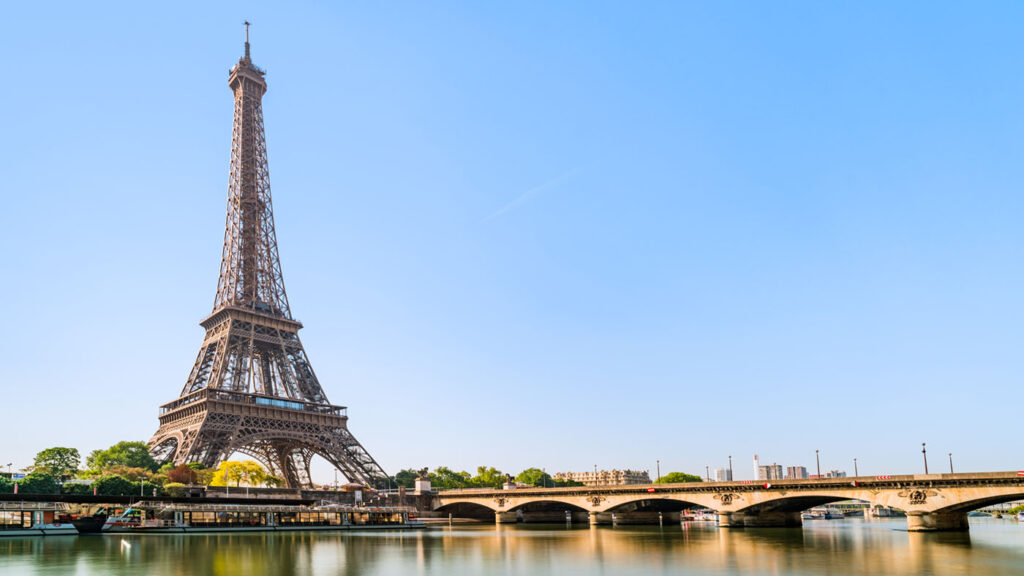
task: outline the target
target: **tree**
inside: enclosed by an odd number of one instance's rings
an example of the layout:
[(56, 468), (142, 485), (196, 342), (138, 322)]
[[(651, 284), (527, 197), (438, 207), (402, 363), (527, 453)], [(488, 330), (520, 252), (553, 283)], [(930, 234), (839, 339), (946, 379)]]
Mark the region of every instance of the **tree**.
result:
[(94, 450), (86, 459), (87, 466), (94, 471), (103, 471), (112, 466), (120, 465), (132, 468), (144, 468), (155, 472), (159, 466), (149, 453), (146, 443), (135, 441), (122, 441), (105, 450)]
[(414, 469), (402, 469), (393, 478), (394, 485), (398, 487), (414, 488), (415, 481), (419, 476), (419, 472)]
[(10, 479), (6, 477), (0, 476), (0, 494), (6, 494), (13, 493), (14, 482)]
[(169, 482), (163, 486), (163, 491), (166, 495), (171, 497), (178, 498), (185, 496), (185, 484), (172, 482)]
[(514, 479), (519, 482), (536, 486), (553, 486), (553, 482), (547, 473), (537, 468), (528, 468), (519, 473)]
[(697, 482), (702, 482), (703, 480), (700, 476), (679, 472), (670, 472), (663, 476), (654, 483), (661, 483), (659, 484), (672, 483)]
[(114, 476), (119, 476), (133, 482), (138, 482), (142, 480), (151, 481), (154, 473), (148, 469), (139, 467), (130, 467), (122, 465), (109, 466), (104, 469), (105, 475)]
[(139, 493), (136, 485), (126, 479), (119, 476), (104, 476), (95, 481), (93, 484), (97, 494), (106, 496), (115, 495), (130, 495)]
[(571, 480), (561, 480), (557, 479), (553, 481), (552, 487), (575, 487), (581, 486), (585, 485), (581, 482)]
[(195, 483), (199, 474), (187, 465), (183, 464), (172, 468), (165, 472), (167, 479), (170, 483), (191, 484)]
[(268, 475), (262, 465), (257, 462), (250, 460), (242, 461), (225, 461), (221, 463), (214, 475), (210, 486), (227, 486), (230, 482), (234, 482), (235, 486), (240, 486), (243, 482), (250, 486), (257, 486), (263, 484)]
[(501, 488), (506, 480), (505, 474), (499, 470), (493, 467), (479, 466), (477, 469), (477, 475), (471, 478), (470, 484), (475, 487), (480, 487)]
[(77, 471), (80, 464), (80, 455), (78, 450), (74, 448), (60, 447), (53, 447), (41, 451), (36, 455), (32, 469), (39, 472), (61, 479), (66, 479), (74, 475)]
[(433, 488), (444, 489), (452, 489), (465, 488), (469, 484), (470, 476), (467, 471), (456, 472), (446, 467), (437, 467), (434, 472), (428, 474)]
[(32, 494), (53, 494), (58, 492), (58, 485), (56, 477), (39, 471), (33, 471), (23, 479), (18, 481), (19, 487), (19, 493)]

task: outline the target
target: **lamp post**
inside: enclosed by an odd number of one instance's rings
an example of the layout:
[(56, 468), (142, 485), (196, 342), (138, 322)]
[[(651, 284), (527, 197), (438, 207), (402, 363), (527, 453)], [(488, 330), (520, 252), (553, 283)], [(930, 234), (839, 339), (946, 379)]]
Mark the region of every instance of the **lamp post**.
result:
[(730, 481), (734, 481), (733, 472), (732, 459), (731, 455), (728, 456), (729, 464), (729, 477)]
[(922, 441), (922, 452), (924, 464), (924, 469), (926, 476), (929, 472), (928, 471), (927, 457), (926, 452), (926, 443)]
[(660, 459), (656, 460), (657, 478), (656, 483), (660, 483)]
[(853, 460), (855, 469), (855, 477), (859, 476), (859, 473), (857, 465), (857, 460), (856, 456)]
[(709, 465), (707, 465), (705, 466), (706, 470), (706, 478), (710, 483)]
[(948, 454), (950, 467), (950, 473), (953, 474), (954, 472), (953, 468), (952, 453), (951, 453)]
[(820, 465), (820, 461), (819, 450), (817, 449), (815, 450), (816, 458), (816, 464), (817, 476), (819, 480), (821, 478)]

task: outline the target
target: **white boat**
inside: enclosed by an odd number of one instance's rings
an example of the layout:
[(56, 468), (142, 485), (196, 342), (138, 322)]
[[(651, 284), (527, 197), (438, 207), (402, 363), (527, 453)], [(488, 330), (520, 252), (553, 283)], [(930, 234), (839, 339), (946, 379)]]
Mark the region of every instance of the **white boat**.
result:
[(77, 535), (78, 531), (70, 520), (70, 507), (65, 503), (10, 501), (0, 502), (0, 537), (17, 536), (38, 536)]
[(405, 508), (383, 507), (268, 505), (196, 504), (180, 504), (148, 502), (133, 505), (120, 514), (108, 517), (102, 529), (102, 533), (156, 533), (217, 532), (306, 531), (405, 529), (424, 528), (424, 523), (417, 518), (414, 510)]

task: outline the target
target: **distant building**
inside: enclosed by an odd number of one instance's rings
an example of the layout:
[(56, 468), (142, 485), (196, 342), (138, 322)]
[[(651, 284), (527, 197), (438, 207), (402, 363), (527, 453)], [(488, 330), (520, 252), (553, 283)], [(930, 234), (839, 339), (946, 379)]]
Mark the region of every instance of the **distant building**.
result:
[(788, 466), (786, 469), (785, 479), (807, 479), (809, 476), (806, 467), (802, 466)]
[(759, 466), (757, 478), (759, 480), (774, 480), (783, 479), (783, 470), (781, 465), (773, 463), (774, 464), (763, 466)]
[(842, 478), (847, 477), (847, 473), (845, 471), (833, 470), (824, 474), (825, 478)]
[(563, 481), (570, 480), (582, 483), (585, 486), (597, 486), (639, 484), (650, 484), (651, 480), (647, 471), (624, 470), (601, 470), (596, 472), (562, 472), (554, 474), (552, 478), (557, 481)]
[(732, 475), (732, 471), (726, 468), (715, 469), (714, 476), (716, 482), (727, 482), (733, 480)]
[(760, 478), (760, 470), (759, 457), (756, 453), (753, 456), (753, 471), (755, 480)]

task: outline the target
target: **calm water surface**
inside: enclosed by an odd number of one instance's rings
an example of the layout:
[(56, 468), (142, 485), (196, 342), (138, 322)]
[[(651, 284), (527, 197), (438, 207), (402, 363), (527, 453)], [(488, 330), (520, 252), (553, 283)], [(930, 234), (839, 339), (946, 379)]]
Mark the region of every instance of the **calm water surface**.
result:
[(1024, 526), (1010, 520), (972, 518), (970, 533), (916, 534), (905, 532), (903, 520), (865, 522), (861, 520), (810, 521), (801, 529), (721, 529), (703, 524), (657, 527), (522, 526), (455, 526), (410, 533), (355, 533), (144, 536), (97, 536), (0, 539), (0, 575), (144, 575), (148, 576), (221, 575), (435, 575), (456, 576), (465, 574), (578, 575), (688, 574), (699, 575), (1024, 575)]

